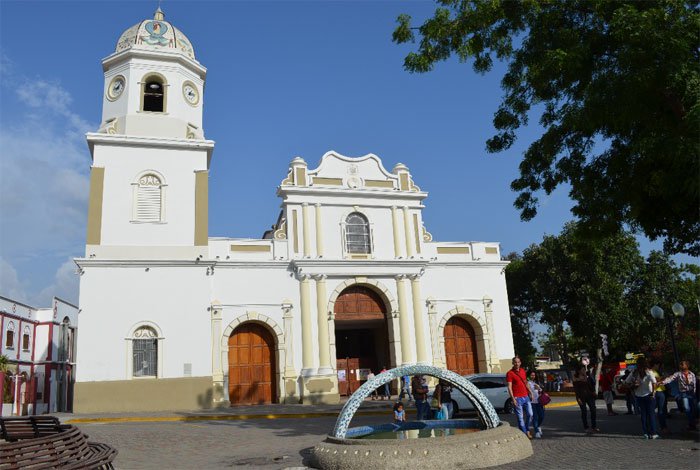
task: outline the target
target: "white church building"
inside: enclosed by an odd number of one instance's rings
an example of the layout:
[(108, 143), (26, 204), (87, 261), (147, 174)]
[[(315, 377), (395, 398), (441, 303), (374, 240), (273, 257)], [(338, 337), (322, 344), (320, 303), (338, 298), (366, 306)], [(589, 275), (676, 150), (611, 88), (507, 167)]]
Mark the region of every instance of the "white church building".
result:
[(127, 29), (118, 40), (115, 51), (102, 61), (105, 79), (101, 128), (86, 136), (92, 157), (85, 257), (75, 260), (80, 270), (80, 332), (78, 336), (74, 412), (193, 409), (242, 404), (275, 403), (335, 403), (358, 388), (369, 371), (416, 363), (446, 367), (462, 374), (506, 371), (514, 353), (504, 270), (497, 242), (435, 242), (422, 221), (427, 193), (417, 186), (407, 166), (397, 162), (389, 172), (375, 154), (352, 158), (329, 150), (315, 166), (296, 156), (287, 169), (279, 168), (281, 211), (273, 227), (258, 240), (208, 236), (208, 175), (215, 142), (205, 139), (202, 122), (206, 68), (196, 60), (192, 43), (157, 10), (156, 15)]

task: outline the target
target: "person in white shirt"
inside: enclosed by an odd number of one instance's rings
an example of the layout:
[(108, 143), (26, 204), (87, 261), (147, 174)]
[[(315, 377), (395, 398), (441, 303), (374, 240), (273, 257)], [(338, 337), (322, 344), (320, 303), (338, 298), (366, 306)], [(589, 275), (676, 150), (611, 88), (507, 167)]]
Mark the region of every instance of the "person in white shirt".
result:
[(653, 374), (649, 369), (645, 358), (640, 358), (637, 362), (637, 367), (635, 371), (628, 376), (625, 382), (634, 388), (634, 394), (641, 416), (642, 426), (645, 439), (659, 439), (656, 425), (654, 392), (656, 383), (656, 379)]
[(535, 433), (535, 438), (542, 438), (542, 432), (541, 427), (544, 417), (544, 406), (539, 401), (540, 394), (543, 390), (541, 386), (537, 382), (536, 371), (531, 371), (529, 375), (528, 385), (532, 392), (533, 425)]

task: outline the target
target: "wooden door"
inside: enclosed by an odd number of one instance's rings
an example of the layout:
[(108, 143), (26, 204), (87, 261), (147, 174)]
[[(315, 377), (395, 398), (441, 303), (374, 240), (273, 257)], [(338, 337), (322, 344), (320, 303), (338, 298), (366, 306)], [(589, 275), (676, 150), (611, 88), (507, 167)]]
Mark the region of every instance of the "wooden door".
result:
[(478, 358), (476, 344), (475, 332), (469, 323), (462, 318), (456, 317), (452, 317), (447, 323), (444, 330), (446, 361), (447, 369), (461, 375), (465, 375), (477, 373)]
[(229, 350), (228, 354), (229, 366), (229, 399), (231, 404), (268, 404), (276, 401), (276, 391), (275, 380), (276, 374), (274, 341), (271, 334), (261, 325), (253, 323), (245, 323), (234, 330), (229, 339)]

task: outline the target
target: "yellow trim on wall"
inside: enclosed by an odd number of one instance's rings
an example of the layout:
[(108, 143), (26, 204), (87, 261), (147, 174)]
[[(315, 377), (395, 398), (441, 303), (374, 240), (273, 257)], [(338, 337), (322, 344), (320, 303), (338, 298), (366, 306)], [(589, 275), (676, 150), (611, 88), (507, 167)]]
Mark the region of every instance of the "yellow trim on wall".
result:
[(469, 254), (470, 252), (470, 248), (468, 247), (450, 247), (444, 246), (442, 247), (437, 247), (437, 253), (440, 254)]
[(194, 241), (194, 246), (204, 246), (208, 245), (208, 170), (195, 171), (195, 206)]
[(232, 244), (230, 247), (230, 251), (235, 252), (270, 252), (270, 245), (244, 245)]
[(365, 180), (365, 186), (368, 187), (389, 188), (394, 188), (394, 184), (393, 181), (379, 180)]
[(401, 173), (400, 176), (400, 189), (403, 190), (408, 190), (410, 189), (409, 185), (409, 181), (408, 174), (406, 173)]
[(495, 247), (485, 247), (485, 253), (488, 254), (498, 254), (498, 249)]
[(100, 167), (92, 167), (90, 177), (90, 186), (88, 210), (87, 227), (86, 244), (91, 245), (100, 245), (101, 241), (101, 231), (102, 213), (104, 186), (104, 168)]
[(339, 186), (342, 185), (342, 179), (340, 178), (328, 178), (318, 177), (314, 177), (312, 178), (313, 184), (328, 185), (335, 185)]
[(295, 169), (295, 173), (296, 185), (298, 186), (306, 186), (306, 169), (303, 167), (299, 167)]

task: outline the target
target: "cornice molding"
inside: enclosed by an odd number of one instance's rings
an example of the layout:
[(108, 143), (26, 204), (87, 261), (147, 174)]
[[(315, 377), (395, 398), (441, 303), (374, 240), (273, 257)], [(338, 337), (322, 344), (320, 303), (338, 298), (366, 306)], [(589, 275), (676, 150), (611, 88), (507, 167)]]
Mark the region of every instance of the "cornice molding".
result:
[(396, 199), (420, 201), (428, 197), (428, 192), (410, 192), (404, 191), (366, 188), (358, 189), (323, 187), (303, 187), (291, 186), (279, 186), (277, 189), (277, 195), (282, 197), (288, 195), (328, 196), (332, 196), (336, 197), (340, 196), (382, 199)]
[(113, 53), (102, 60), (103, 71), (106, 71), (121, 61), (126, 61), (131, 58), (147, 59), (172, 62), (176, 62), (195, 71), (199, 75), (201, 79), (205, 79), (207, 73), (207, 69), (197, 61), (193, 60), (186, 56), (178, 52), (168, 51), (157, 51), (149, 49), (140, 49), (136, 47), (131, 47), (122, 51)]

